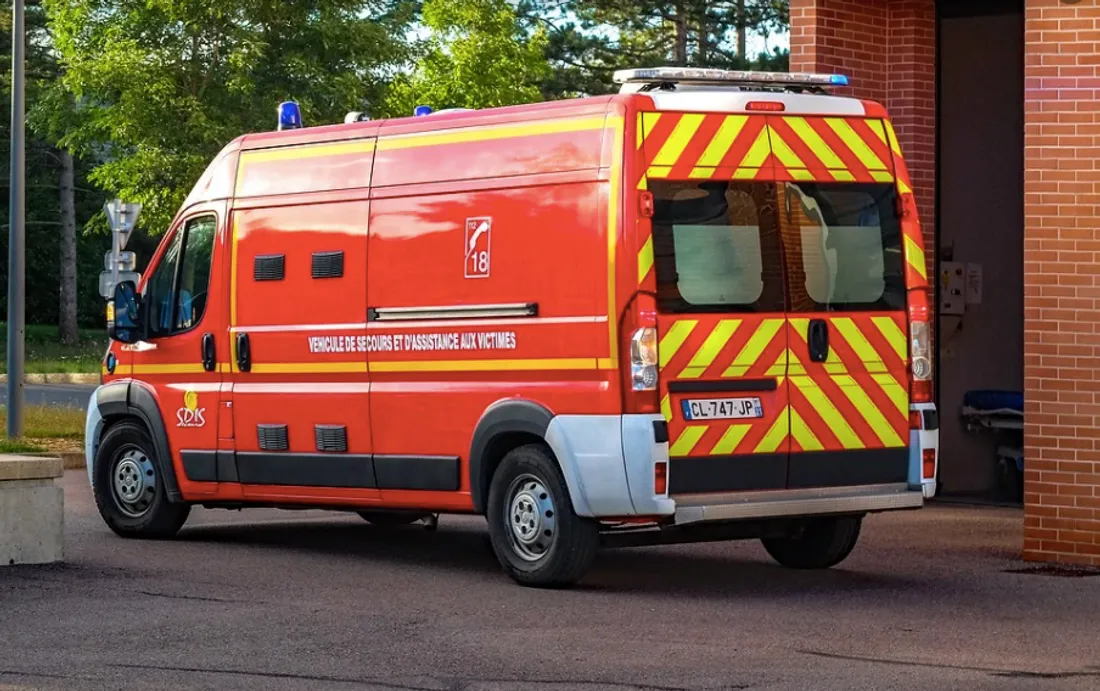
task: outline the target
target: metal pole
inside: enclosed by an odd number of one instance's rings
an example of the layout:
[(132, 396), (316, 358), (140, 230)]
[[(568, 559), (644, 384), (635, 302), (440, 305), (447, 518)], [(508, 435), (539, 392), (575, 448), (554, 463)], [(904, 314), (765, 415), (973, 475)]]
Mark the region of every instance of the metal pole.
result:
[(119, 234), (116, 229), (112, 229), (112, 254), (113, 258), (112, 279), (112, 291), (119, 281), (119, 271), (120, 239)]
[(8, 308), (7, 337), (7, 434), (9, 438), (19, 438), (23, 434), (24, 331), (25, 313), (25, 134), (24, 54), (25, 48), (24, 0), (13, 0), (12, 54), (11, 147), (10, 172)]

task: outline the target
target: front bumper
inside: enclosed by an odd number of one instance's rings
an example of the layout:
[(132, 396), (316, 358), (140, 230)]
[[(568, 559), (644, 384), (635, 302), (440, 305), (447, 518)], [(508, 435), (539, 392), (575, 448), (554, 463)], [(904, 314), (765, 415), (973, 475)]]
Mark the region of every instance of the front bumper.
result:
[(87, 471), (89, 479), (89, 486), (93, 481), (93, 469), (95, 456), (97, 452), (103, 424), (103, 420), (97, 404), (97, 390), (91, 394), (87, 409), (84, 440), (84, 451)]

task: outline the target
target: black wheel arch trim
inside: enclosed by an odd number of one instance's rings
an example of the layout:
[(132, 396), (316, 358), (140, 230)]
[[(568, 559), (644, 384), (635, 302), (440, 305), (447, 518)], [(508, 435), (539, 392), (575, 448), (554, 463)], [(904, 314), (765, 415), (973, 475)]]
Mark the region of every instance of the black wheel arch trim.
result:
[(469, 467), (471, 495), (475, 513), (484, 514), (487, 508), (489, 482), (491, 478), (483, 477), (486, 454), (494, 439), (504, 434), (523, 433), (545, 438), (547, 430), (554, 416), (545, 406), (525, 399), (506, 399), (495, 402), (487, 408), (476, 425), (471, 444)]
[(100, 414), (104, 418), (127, 415), (130, 382), (114, 382), (99, 387), (96, 392), (96, 404)]
[(171, 451), (164, 422), (155, 398), (150, 390), (142, 384), (130, 381), (113, 383), (100, 387), (96, 395), (96, 404), (102, 417), (106, 420), (110, 418), (135, 418), (144, 424), (153, 442), (157, 466), (164, 483), (167, 499), (173, 503), (183, 503), (172, 460)]

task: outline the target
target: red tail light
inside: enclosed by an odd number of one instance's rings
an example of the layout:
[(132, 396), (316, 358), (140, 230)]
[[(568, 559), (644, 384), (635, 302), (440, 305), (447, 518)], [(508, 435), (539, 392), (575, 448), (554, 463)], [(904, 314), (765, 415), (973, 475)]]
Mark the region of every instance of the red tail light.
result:
[(909, 418), (909, 428), (912, 430), (917, 430), (922, 428), (922, 413), (919, 411), (910, 411)]
[(932, 479), (935, 477), (936, 461), (936, 449), (925, 449), (922, 454), (923, 468), (922, 475), (924, 479)]
[(909, 321), (910, 391), (911, 402), (916, 403), (932, 402), (932, 360), (928, 300), (924, 290), (912, 290), (909, 297), (908, 315)]
[(654, 493), (657, 495), (663, 495), (667, 494), (667, 478), (668, 464), (664, 462), (657, 462), (654, 467)]
[(655, 302), (651, 296), (640, 296), (635, 300), (633, 313), (624, 326), (624, 356), (620, 359), (623, 378), (624, 408), (626, 413), (656, 413), (660, 410), (658, 384), (659, 373), (658, 342)]

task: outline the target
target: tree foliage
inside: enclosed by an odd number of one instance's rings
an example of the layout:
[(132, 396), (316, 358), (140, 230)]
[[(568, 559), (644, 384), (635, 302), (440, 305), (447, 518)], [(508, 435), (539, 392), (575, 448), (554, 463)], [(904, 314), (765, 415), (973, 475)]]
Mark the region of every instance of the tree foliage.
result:
[[(28, 123), (25, 178), (26, 236), (26, 313), (29, 322), (58, 324), (61, 217), (60, 179), (62, 158), (50, 129), (36, 119), (38, 107), (57, 85), (61, 72), (53, 51), (44, 9), (40, 3), (32, 0), (26, 4), (26, 96)], [(7, 284), (9, 220), (9, 160), (11, 76), (12, 20), (11, 3), (3, 3), (0, 7), (0, 91), (3, 95), (4, 116), (0, 118), (0, 177), (4, 185), (0, 193), (0, 280), (0, 287)], [(103, 305), (97, 294), (98, 272), (102, 266), (104, 243), (91, 238), (79, 241), (77, 251), (78, 281), (76, 293), (78, 314), (82, 323), (89, 324), (102, 319)], [(102, 205), (103, 194), (87, 181), (89, 167), (86, 161), (78, 159), (74, 163), (75, 211), (77, 218), (88, 218)], [(6, 290), (0, 289), (0, 321), (7, 312)]]
[[(231, 139), (246, 132), (273, 128), (276, 103), (286, 99), (298, 100), (308, 121), (339, 121), (344, 113), (380, 96), (389, 70), (406, 58), (403, 30), (411, 17), (411, 7), (402, 0), (238, 0), (213, 3), (206, 0), (46, 0), (55, 45), (64, 73), (62, 83), (73, 98), (74, 112), (61, 143), (98, 162), (90, 178), (100, 188), (143, 204), (142, 224), (151, 230), (163, 230), (212, 156)], [(64, 103), (54, 103), (54, 114), (66, 114)]]
[(604, 93), (615, 89), (610, 77), (615, 69), (672, 65), (744, 69), (787, 70), (787, 51), (776, 49), (755, 55), (749, 54), (747, 38), (750, 34), (763, 37), (786, 30), (789, 23), (789, 2), (783, 0), (521, 0), (521, 13), (528, 25), (544, 28), (548, 35), (547, 58), (553, 69), (550, 78), (542, 87), (546, 96)]
[[(735, 68), (787, 69), (784, 50), (751, 55), (746, 38), (785, 31), (788, 22), (787, 0), (293, 0), (27, 0), (27, 224), (28, 318), (35, 322), (57, 322), (59, 253), (72, 265), (72, 236), (61, 239), (62, 208), (86, 231), (77, 241), (79, 315), (83, 324), (101, 323), (103, 310), (95, 285), (108, 244), (101, 208), (107, 195), (143, 202), (142, 224), (129, 245), (145, 260), (197, 177), (219, 149), (241, 133), (273, 129), (276, 103), (289, 99), (300, 102), (307, 124), (339, 122), (347, 110), (366, 110), (374, 116), (406, 116), (418, 105), (477, 108), (614, 91), (610, 73), (619, 68), (673, 64)], [(11, 4), (0, 3), (0, 90), (10, 97)], [(61, 201), (63, 150), (73, 153), (74, 204)], [(7, 188), (0, 196), (0, 224), (7, 224)], [(0, 256), (6, 256), (7, 225), (0, 231)], [(8, 120), (0, 117), (0, 139), (8, 140)], [(7, 169), (8, 149), (0, 144), (1, 168)], [(5, 279), (6, 262), (0, 262), (0, 284)]]
[(385, 104), (384, 113), (391, 116), (409, 115), (417, 105), (428, 105), (434, 108), (476, 108), (509, 105), (535, 101), (541, 98), (539, 85), (551, 75), (545, 56), (548, 45), (544, 30), (538, 28), (527, 34), (508, 0), (425, 0), (421, 22), (430, 33), (411, 74), (397, 76)]

